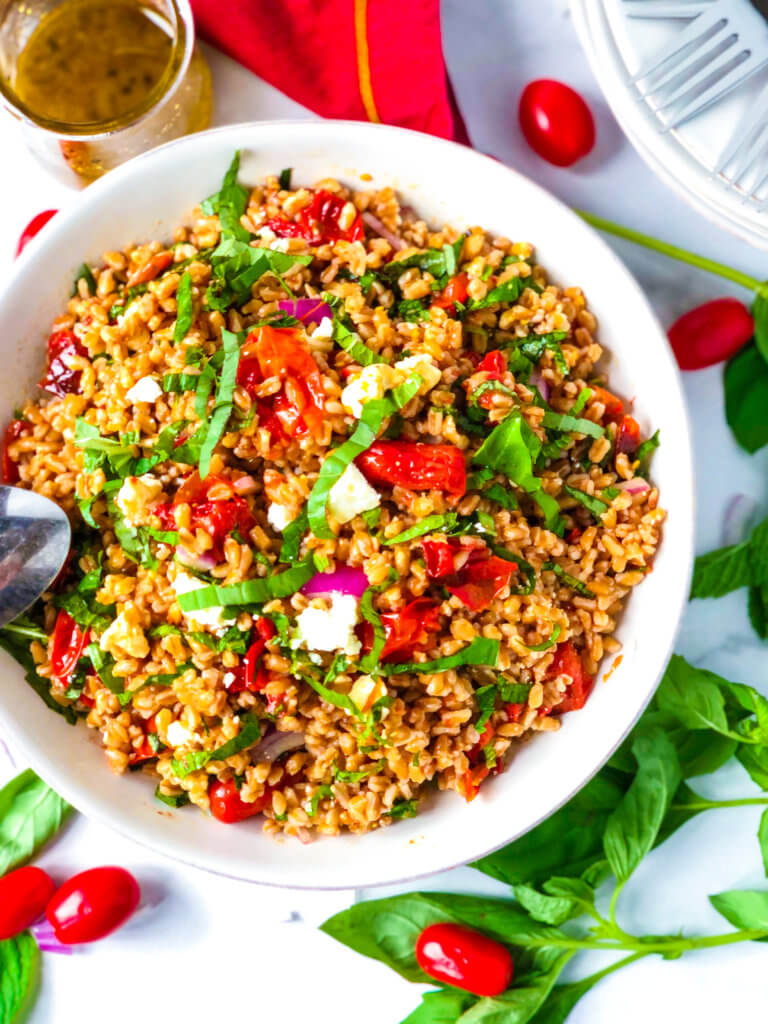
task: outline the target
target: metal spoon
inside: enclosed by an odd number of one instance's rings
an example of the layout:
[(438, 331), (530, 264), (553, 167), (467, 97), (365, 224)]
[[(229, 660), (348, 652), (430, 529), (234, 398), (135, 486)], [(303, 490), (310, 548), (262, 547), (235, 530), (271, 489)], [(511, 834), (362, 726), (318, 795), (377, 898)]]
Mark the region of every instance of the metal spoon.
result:
[(71, 529), (67, 514), (54, 502), (30, 490), (0, 484), (0, 627), (5, 626), (34, 603), (58, 575), (70, 549)]

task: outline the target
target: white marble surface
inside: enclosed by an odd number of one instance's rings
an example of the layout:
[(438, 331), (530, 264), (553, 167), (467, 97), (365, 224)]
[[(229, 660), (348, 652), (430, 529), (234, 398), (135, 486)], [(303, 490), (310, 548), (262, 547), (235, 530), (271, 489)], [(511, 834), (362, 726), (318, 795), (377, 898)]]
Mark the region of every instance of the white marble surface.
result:
[[(320, 920), (354, 900), (356, 893), (302, 893), (251, 886), (191, 870), (162, 859), (79, 817), (40, 860), (59, 876), (99, 863), (124, 863), (140, 877), (151, 904), (133, 924), (94, 949), (68, 958), (46, 955), (40, 997), (30, 1020), (35, 1024), (121, 1024), (139, 1019), (202, 1021), (234, 1019), (309, 1020), (395, 1024), (417, 1003), (418, 991), (381, 966), (349, 952), (315, 929)], [(566, 201), (666, 238), (760, 276), (765, 256), (710, 225), (658, 183), (621, 135), (597, 89), (561, 1), (539, 0), (534, 18), (530, 6), (502, 0), (443, 0), (446, 56), (475, 145), (535, 178)], [(712, 811), (692, 822), (646, 861), (628, 887), (622, 904), (625, 927), (640, 932), (724, 930), (722, 920), (707, 906), (707, 893), (762, 883), (756, 839), (758, 809)], [(648, 1020), (695, 1020), (700, 1024), (751, 1017), (764, 1000), (761, 972), (766, 947), (753, 944), (670, 962), (647, 960), (606, 980), (577, 1006), (568, 1024), (644, 1024)], [(732, 443), (724, 422), (719, 369), (686, 375), (685, 390), (694, 427), (699, 513), (697, 531), (698, 551), (720, 544), (722, 516), (730, 496), (743, 491), (765, 505), (766, 454), (748, 458)], [(542, 163), (525, 146), (517, 128), (516, 99), (527, 80), (549, 76), (564, 79), (583, 92), (598, 117), (597, 150), (574, 170), (561, 170)], [(742, 593), (718, 602), (698, 602), (686, 614), (677, 648), (688, 657), (732, 678), (765, 687), (764, 651), (749, 633)], [(52, 182), (25, 152), (8, 117), (0, 118), (1, 188), (0, 264), (9, 265), (20, 229), (35, 212), (74, 201), (74, 194)], [(705, 298), (741, 291), (716, 279), (618, 242), (619, 252), (646, 287), (663, 323)], [(217, 100), (216, 122), (310, 115), (221, 55), (211, 54)], [(697, 785), (710, 796), (750, 796), (754, 789), (741, 768), (733, 767)], [(502, 888), (466, 867), (432, 879), (423, 887), (502, 892)], [(603, 965), (596, 956), (578, 959), (568, 972), (573, 978)], [(13, 772), (0, 753), (0, 782)]]

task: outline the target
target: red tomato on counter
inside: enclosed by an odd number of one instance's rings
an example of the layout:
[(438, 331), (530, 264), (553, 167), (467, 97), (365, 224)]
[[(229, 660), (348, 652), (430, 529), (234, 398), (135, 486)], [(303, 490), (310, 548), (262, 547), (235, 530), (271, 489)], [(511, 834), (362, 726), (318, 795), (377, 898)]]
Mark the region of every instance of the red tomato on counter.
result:
[(416, 946), (416, 958), (419, 965), (428, 975), (443, 983), (455, 986), (480, 996), (495, 996), (505, 991), (511, 983), (514, 973), (514, 965), (510, 952), (502, 945), (479, 932), (464, 926), (450, 923), (441, 923), (428, 926), (419, 936)]
[(570, 86), (552, 79), (541, 79), (528, 83), (521, 96), (519, 107), (519, 120), (524, 137), (533, 150), (545, 160), (557, 166), (564, 167), (572, 165), (591, 151), (595, 142), (595, 126), (592, 114), (584, 99)]

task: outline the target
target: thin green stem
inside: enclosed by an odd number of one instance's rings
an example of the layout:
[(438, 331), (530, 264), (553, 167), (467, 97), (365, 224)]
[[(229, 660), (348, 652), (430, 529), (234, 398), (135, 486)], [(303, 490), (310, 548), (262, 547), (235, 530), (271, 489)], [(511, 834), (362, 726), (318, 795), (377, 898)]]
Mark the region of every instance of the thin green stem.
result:
[(604, 979), (605, 977), (618, 970), (651, 954), (645, 951), (637, 951), (617, 961), (611, 965), (582, 979), (574, 984), (588, 981), (593, 985)]
[(686, 951), (710, 948), (760, 939), (768, 938), (768, 931), (755, 929), (732, 932), (711, 936), (685, 938), (672, 936), (648, 942), (636, 936), (626, 935), (626, 940), (607, 942), (596, 939), (592, 940), (588, 939), (531, 938), (525, 943), (529, 948), (554, 947), (565, 949), (582, 950), (590, 949), (611, 952), (632, 951), (645, 955), (653, 953), (668, 954), (679, 954)]
[(575, 210), (585, 221), (598, 229), (653, 250), (734, 282), (752, 291), (758, 291), (762, 282), (742, 272), (679, 247), (659, 240), (653, 237), (615, 223), (583, 210)]
[(739, 799), (716, 801), (711, 801), (703, 799), (697, 802), (678, 804), (672, 804), (669, 810), (688, 811), (701, 811), (705, 810), (756, 805), (757, 806), (764, 806), (768, 805), (768, 798), (746, 798)]

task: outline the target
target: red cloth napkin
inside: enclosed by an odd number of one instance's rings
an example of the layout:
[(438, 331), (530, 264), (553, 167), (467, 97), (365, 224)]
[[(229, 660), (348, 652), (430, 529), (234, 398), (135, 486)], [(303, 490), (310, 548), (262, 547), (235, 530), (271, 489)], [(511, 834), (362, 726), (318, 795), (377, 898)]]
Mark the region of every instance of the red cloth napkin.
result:
[(447, 77), (441, 44), (439, 0), (224, 0), (191, 0), (199, 34), (293, 99), (324, 117), (381, 122), (420, 130), (433, 135), (468, 143), (469, 139)]

